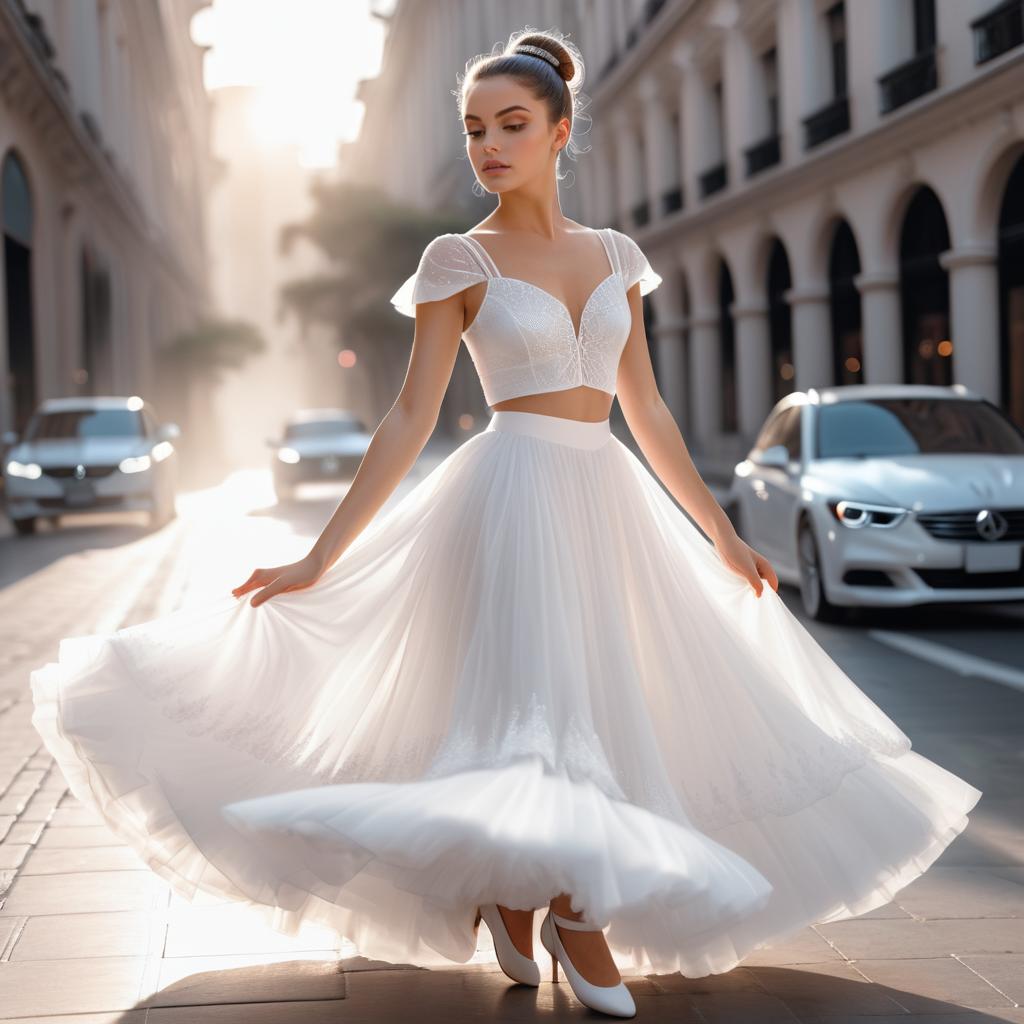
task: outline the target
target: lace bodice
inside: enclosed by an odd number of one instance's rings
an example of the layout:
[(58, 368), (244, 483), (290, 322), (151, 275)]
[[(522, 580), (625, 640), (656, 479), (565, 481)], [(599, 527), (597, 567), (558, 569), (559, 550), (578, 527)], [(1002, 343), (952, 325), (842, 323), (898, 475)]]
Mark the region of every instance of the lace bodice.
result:
[(443, 299), (483, 280), (488, 285), (478, 313), (462, 336), (477, 370), (488, 406), (510, 398), (586, 385), (614, 394), (620, 355), (631, 331), (631, 312), (625, 293), (639, 280), (641, 295), (650, 292), (662, 281), (632, 237), (611, 228), (597, 229), (609, 261), (609, 274), (593, 288), (582, 310), (578, 332), (567, 307), (553, 295), (533, 283), (502, 275), (483, 245), (466, 234), (444, 234), (431, 241), (423, 252), (417, 269), (390, 299), (398, 310), (408, 316), (415, 316), (415, 304)]

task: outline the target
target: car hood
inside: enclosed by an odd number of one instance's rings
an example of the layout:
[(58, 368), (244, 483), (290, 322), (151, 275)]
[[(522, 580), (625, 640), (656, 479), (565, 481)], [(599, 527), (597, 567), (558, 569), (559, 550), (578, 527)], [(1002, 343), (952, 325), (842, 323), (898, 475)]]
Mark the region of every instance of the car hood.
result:
[(330, 455), (354, 455), (364, 453), (370, 440), (370, 435), (365, 433), (352, 433), (333, 437), (299, 439), (292, 441), (286, 441), (282, 447), (289, 448), (299, 453), (300, 457), (307, 458), (312, 458)]
[(1002, 507), (1024, 505), (1024, 455), (995, 455), (964, 453), (947, 455), (925, 454), (871, 458), (851, 458), (816, 460), (808, 464), (807, 483), (834, 496), (895, 505), (918, 510), (968, 508), (987, 505)]
[(6, 457), (23, 463), (36, 463), (43, 467), (73, 465), (79, 463), (86, 465), (113, 465), (125, 458), (148, 453), (153, 446), (143, 438), (119, 437), (49, 439), (18, 443), (11, 448)]

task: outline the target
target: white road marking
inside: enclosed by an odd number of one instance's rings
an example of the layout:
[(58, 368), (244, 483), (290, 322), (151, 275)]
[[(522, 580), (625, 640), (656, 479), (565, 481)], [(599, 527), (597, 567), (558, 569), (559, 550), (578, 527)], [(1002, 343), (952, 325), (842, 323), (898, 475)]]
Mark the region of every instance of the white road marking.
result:
[(974, 676), (1024, 691), (1024, 671), (1005, 664), (959, 651), (946, 645), (922, 638), (890, 631), (873, 629), (867, 632), (871, 638), (923, 660), (940, 666), (963, 675)]

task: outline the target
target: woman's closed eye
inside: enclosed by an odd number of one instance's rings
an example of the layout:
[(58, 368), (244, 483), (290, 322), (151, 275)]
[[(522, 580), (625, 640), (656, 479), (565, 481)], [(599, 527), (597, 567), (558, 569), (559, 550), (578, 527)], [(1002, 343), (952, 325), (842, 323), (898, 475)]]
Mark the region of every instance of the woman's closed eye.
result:
[[(522, 123), (517, 123), (504, 126), (506, 130), (510, 130), (514, 132), (526, 127), (526, 122)], [(463, 132), (462, 135), (474, 138), (482, 134), (482, 130), (474, 130)]]

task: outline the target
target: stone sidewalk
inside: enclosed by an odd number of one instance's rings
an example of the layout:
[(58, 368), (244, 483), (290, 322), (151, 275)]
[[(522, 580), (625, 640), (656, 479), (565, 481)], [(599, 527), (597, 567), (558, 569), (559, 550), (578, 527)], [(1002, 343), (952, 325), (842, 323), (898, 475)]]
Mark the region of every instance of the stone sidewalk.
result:
[[(58, 637), (84, 631), (70, 628), (75, 608), (90, 607), (90, 621), (111, 621), (101, 602), (120, 600), (108, 583), (125, 573), (108, 550), (101, 561), (83, 557), (72, 593), (59, 583), (59, 563), (0, 593), (0, 684), (0, 1021), (88, 1024), (303, 1024), (405, 1021), (414, 1014), (423, 1022), (608, 1019), (580, 1007), (564, 978), (552, 986), (547, 956), (536, 946), (545, 979), (538, 990), (512, 985), (499, 970), (484, 926), (479, 951), (471, 963), (430, 970), (364, 959), (351, 945), (313, 927), (291, 940), (256, 924), (243, 907), (191, 905), (176, 894), (111, 833), (99, 817), (74, 799), (31, 726), (27, 671), (53, 656)], [(986, 792), (967, 830), (928, 873), (900, 893), (896, 902), (855, 920), (813, 927), (775, 948), (759, 950), (729, 974), (693, 980), (674, 975), (624, 974), (638, 1005), (638, 1020), (686, 1022), (819, 1022), (823, 1024), (1024, 1021), (1024, 765), (1021, 754), (1024, 693), (938, 670), (897, 652), (879, 653), (856, 629), (815, 629), (815, 634), (849, 673), (912, 737), (916, 749), (969, 779)], [(168, 605), (155, 583), (138, 591), (123, 621), (142, 621)], [(183, 540), (172, 532), (125, 556), (174, 563)]]

